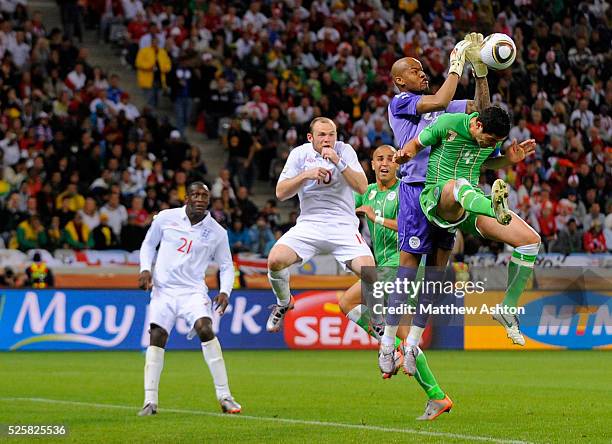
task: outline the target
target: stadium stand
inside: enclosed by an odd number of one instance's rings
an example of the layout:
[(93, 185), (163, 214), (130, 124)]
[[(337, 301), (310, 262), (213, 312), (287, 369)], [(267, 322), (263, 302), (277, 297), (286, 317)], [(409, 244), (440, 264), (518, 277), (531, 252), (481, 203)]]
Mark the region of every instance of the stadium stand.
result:
[[(186, 184), (195, 179), (207, 181), (213, 190), (212, 215), (230, 231), (236, 251), (264, 253), (291, 224), (280, 221), (274, 200), (260, 210), (249, 197), (256, 179), (274, 185), (290, 149), (304, 140), (309, 120), (320, 115), (335, 118), (340, 139), (352, 144), (370, 177), (370, 149), (393, 140), (386, 117), (386, 105), (394, 93), (388, 72), (392, 63), (401, 56), (419, 57), (428, 71), (434, 89), (443, 82), (448, 52), (467, 31), (504, 32), (512, 36), (519, 50), (512, 69), (488, 74), (492, 102), (511, 111), (515, 122), (510, 137), (537, 139), (537, 154), (522, 165), (497, 173), (511, 185), (511, 206), (543, 235), (547, 251), (563, 253), (612, 252), (612, 161), (610, 104), (612, 96), (609, 4), (601, 1), (479, 1), (430, 1), (328, 0), (271, 2), (237, 2), (116, 0), (60, 3), (65, 30), (45, 28), (40, 13), (19, 2), (3, 2), (0, 30), (0, 239), (9, 250), (136, 250), (155, 212), (183, 204)], [(169, 99), (174, 104), (174, 122), (149, 107), (136, 109), (114, 73), (92, 65), (88, 51), (74, 43), (89, 27), (97, 28), (102, 39), (119, 48), (127, 64), (132, 65), (151, 106)], [(191, 125), (212, 139), (219, 138), (227, 153), (226, 170), (209, 172), (200, 152), (185, 140), (185, 128)], [(501, 247), (466, 237), (462, 253), (495, 252)], [(467, 69), (455, 98), (472, 98), (474, 86)], [(154, 43), (168, 59), (150, 66)], [(488, 173), (480, 179), (485, 191), (495, 175)]]

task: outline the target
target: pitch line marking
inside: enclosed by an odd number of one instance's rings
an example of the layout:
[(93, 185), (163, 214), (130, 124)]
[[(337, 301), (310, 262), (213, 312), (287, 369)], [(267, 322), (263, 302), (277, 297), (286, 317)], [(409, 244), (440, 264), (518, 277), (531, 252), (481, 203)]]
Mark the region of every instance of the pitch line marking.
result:
[[(197, 415), (224, 418), (229, 418), (233, 420), (243, 419), (284, 423), (287, 424), (306, 425), (352, 429), (384, 432), (409, 434), (456, 439), (490, 442), (502, 444), (532, 444), (527, 441), (501, 439), (485, 436), (460, 434), (445, 432), (437, 432), (420, 430), (356, 424), (310, 420), (246, 415), (241, 414), (231, 415), (220, 413), (193, 410), (169, 408), (158, 408), (159, 413), (167, 412), (172, 413)], [(138, 411), (141, 407), (137, 407), (122, 405), (61, 400), (42, 398), (4, 397), (0, 397), (0, 401), (11, 402), (32, 402), (52, 404), (58, 404), (87, 407)]]

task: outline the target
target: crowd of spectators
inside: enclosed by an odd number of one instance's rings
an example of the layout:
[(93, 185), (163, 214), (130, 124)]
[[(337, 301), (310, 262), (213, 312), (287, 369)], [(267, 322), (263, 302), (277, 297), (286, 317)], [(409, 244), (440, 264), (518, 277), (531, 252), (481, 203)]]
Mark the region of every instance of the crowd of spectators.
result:
[[(525, 163), (497, 174), (512, 186), (512, 208), (542, 234), (546, 251), (571, 252), (603, 252), (612, 250), (612, 205), (610, 197), (612, 170), (610, 102), (612, 98), (610, 31), (611, 10), (607, 1), (468, 1), (292, 0), (265, 2), (194, 2), (189, 5), (179, 2), (146, 2), (122, 0), (127, 22), (126, 57), (129, 62), (155, 38), (173, 61), (169, 84), (183, 85), (172, 88), (177, 107), (194, 111), (181, 114), (179, 128), (191, 122), (212, 138), (220, 137), (228, 153), (227, 167), (236, 185), (250, 190), (256, 178), (275, 183), (290, 149), (303, 141), (311, 118), (322, 115), (333, 118), (338, 126), (338, 137), (354, 146), (368, 175), (373, 178), (368, 158), (373, 147), (394, 141), (387, 120), (387, 105), (394, 92), (389, 73), (392, 62), (403, 56), (417, 57), (424, 64), (434, 90), (444, 81), (449, 50), (465, 33), (476, 30), (485, 34), (501, 31), (513, 37), (519, 53), (512, 68), (502, 72), (490, 71), (489, 82), (493, 103), (510, 111), (515, 122), (510, 138), (534, 138), (538, 144), (537, 153)], [(472, 98), (475, 86), (467, 68), (455, 98)], [(495, 247), (470, 238), (466, 244), (468, 253)], [(488, 172), (482, 183), (491, 183), (494, 174)]]
[[(0, 158), (0, 234), (8, 246), (19, 248), (112, 248), (137, 249), (155, 211), (183, 204), (187, 182), (208, 177), (199, 149), (184, 141), (185, 127), (192, 125), (212, 139), (219, 138), (227, 150), (226, 168), (211, 182), (213, 216), (228, 228), (233, 250), (266, 254), (275, 239), (292, 224), (281, 224), (273, 201), (259, 211), (249, 196), (256, 178), (275, 183), (291, 148), (304, 142), (309, 120), (321, 115), (335, 119), (339, 139), (352, 144), (371, 180), (370, 150), (394, 139), (387, 122), (387, 105), (394, 92), (389, 73), (392, 62), (405, 55), (419, 58), (428, 72), (433, 91), (444, 81), (449, 51), (466, 32), (504, 32), (512, 36), (519, 49), (512, 69), (488, 74), (492, 102), (509, 110), (514, 119), (511, 137), (537, 139), (537, 154), (519, 166), (497, 173), (511, 185), (511, 206), (541, 234), (547, 250), (566, 253), (612, 251), (612, 204), (610, 197), (612, 170), (611, 136), (610, 21), (612, 12), (606, 1), (471, 1), (291, 0), (266, 2), (116, 0), (90, 3), (83, 9), (69, 7), (63, 14), (99, 26), (100, 36), (121, 47), (126, 64), (132, 65), (150, 106), (138, 111), (121, 87), (119, 76), (90, 65), (88, 51), (73, 44), (72, 34), (80, 38), (81, 26), (73, 20), (70, 33), (44, 29), (40, 15), (20, 6), (4, 13), (0, 28), (1, 85)], [(175, 107), (173, 123), (154, 114), (162, 93), (167, 94)], [(466, 68), (455, 98), (472, 98), (475, 86)], [(465, 253), (498, 247), (468, 238)], [(493, 180), (491, 171), (482, 177), (483, 189)]]
[[(45, 249), (52, 252), (61, 248), (77, 250), (92, 249), (101, 250), (112, 249), (137, 250), (155, 213), (165, 208), (180, 206), (184, 201), (187, 182), (194, 180), (205, 180), (207, 170), (198, 147), (191, 146), (167, 118), (157, 115), (152, 108), (137, 109), (130, 101), (130, 95), (122, 89), (120, 76), (91, 64), (88, 49), (75, 45), (71, 36), (59, 29), (46, 29), (40, 12), (31, 11), (21, 2), (0, 2), (0, 243), (2, 247), (22, 250)], [(18, 3), (11, 11), (4, 8), (8, 3)]]

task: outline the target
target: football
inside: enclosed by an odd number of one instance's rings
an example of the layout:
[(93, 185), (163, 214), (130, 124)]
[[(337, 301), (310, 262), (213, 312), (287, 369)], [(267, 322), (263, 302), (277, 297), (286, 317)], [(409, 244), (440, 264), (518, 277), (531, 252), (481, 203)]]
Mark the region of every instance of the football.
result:
[(501, 33), (495, 33), (486, 37), (483, 41), (480, 52), (482, 61), (490, 68), (496, 70), (502, 70), (507, 68), (512, 65), (516, 57), (516, 47), (514, 41), (508, 35)]

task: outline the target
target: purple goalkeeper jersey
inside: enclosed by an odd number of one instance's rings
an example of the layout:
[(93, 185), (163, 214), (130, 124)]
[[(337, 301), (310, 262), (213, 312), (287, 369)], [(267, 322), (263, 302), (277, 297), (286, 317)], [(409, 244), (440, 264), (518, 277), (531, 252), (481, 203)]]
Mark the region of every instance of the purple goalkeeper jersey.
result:
[[(467, 104), (467, 100), (452, 100), (445, 111), (440, 111), (427, 113), (420, 115), (415, 108), (423, 95), (408, 92), (404, 92), (394, 96), (389, 104), (388, 109), (389, 123), (393, 131), (396, 144), (398, 149), (401, 149), (407, 142), (415, 137), (426, 127), (433, 123), (437, 117), (446, 112), (451, 113), (465, 113)], [(400, 166), (399, 175), (402, 181), (406, 183), (424, 183), (426, 175), (430, 151), (430, 146), (422, 150), (410, 161)]]

